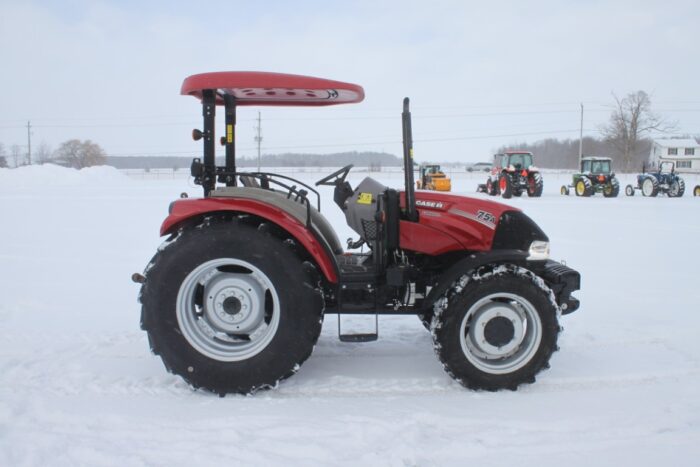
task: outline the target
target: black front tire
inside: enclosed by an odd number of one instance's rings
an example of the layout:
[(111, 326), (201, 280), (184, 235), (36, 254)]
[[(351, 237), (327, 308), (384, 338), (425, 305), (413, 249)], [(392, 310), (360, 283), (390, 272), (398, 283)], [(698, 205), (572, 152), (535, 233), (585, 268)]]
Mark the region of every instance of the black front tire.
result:
[(658, 182), (656, 178), (652, 176), (647, 176), (642, 180), (641, 185), (641, 189), (643, 196), (648, 197), (656, 197), (658, 193), (659, 189)]
[(497, 184), (495, 184), (490, 177), (487, 181), (486, 186), (486, 191), (488, 195), (492, 196), (496, 196), (498, 193), (498, 189)]
[[(202, 388), (221, 395), (232, 393), (248, 394), (263, 389), (275, 387), (280, 381), (292, 375), (309, 356), (320, 334), (323, 314), (323, 299), (318, 286), (318, 275), (312, 265), (303, 261), (284, 240), (234, 219), (233, 221), (211, 220), (196, 227), (179, 232), (175, 238), (155, 255), (147, 269), (140, 299), (142, 304), (141, 327), (147, 331), (152, 351), (161, 357), (167, 370), (180, 376), (195, 388)], [(192, 337), (198, 326), (188, 327), (182, 322), (182, 289), (198, 268), (219, 260), (251, 265), (271, 284), (278, 299), (276, 329), (270, 331), (270, 339), (261, 349), (234, 356), (235, 348), (231, 341), (245, 342), (246, 337), (227, 331), (218, 333), (222, 338), (212, 338), (212, 347), (223, 345), (222, 357), (196, 349)], [(251, 306), (267, 321), (274, 304), (270, 304), (272, 293), (268, 290), (259, 293), (258, 307)], [(192, 294), (199, 297), (201, 304), (191, 306), (193, 313), (187, 314), (195, 323), (206, 315), (206, 294), (203, 289)], [(235, 266), (225, 266), (214, 272), (224, 280), (235, 281), (238, 276), (252, 274)], [(240, 307), (240, 302), (231, 304)]]
[[(463, 385), (471, 389), (494, 391), (504, 389), (516, 390), (521, 384), (533, 383), (538, 373), (549, 367), (549, 360), (555, 350), (560, 329), (557, 316), (558, 312), (552, 292), (531, 272), (513, 265), (496, 266), (489, 271), (480, 270), (473, 274), (462, 276), (436, 304), (432, 327), (435, 350), (448, 373)], [(485, 339), (490, 326), (492, 335), (497, 337), (498, 327), (503, 325), (496, 320), (511, 319), (515, 324), (521, 312), (527, 325), (518, 324), (523, 339), (518, 344), (514, 333), (510, 342), (506, 338), (494, 343), (483, 341), (485, 346), (494, 345), (494, 354), (489, 354), (487, 350), (477, 348), (478, 343), (470, 346), (469, 342)], [(511, 354), (498, 355), (503, 348), (510, 349)], [(481, 337), (474, 337), (482, 325), (484, 330)], [(496, 313), (494, 317), (488, 318), (488, 313)], [(503, 309), (497, 313), (493, 309)], [(511, 331), (518, 326), (511, 326)]]

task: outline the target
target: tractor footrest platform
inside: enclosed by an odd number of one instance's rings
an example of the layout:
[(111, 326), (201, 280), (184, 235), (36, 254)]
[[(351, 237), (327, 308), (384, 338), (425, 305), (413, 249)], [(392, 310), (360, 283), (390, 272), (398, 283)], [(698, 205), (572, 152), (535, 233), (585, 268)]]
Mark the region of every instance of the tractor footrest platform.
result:
[(340, 273), (340, 283), (369, 283), (374, 284), (376, 281), (376, 267), (372, 260), (370, 255), (362, 254), (353, 254), (349, 255), (337, 255), (336, 258)]

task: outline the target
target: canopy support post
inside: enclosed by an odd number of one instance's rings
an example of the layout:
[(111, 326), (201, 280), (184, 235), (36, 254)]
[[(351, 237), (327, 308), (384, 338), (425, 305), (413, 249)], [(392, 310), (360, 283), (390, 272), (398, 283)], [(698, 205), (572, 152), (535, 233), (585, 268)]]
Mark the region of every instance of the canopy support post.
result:
[(208, 197), (210, 192), (216, 187), (215, 136), (216, 92), (211, 89), (207, 89), (202, 91), (203, 123), (203, 150), (204, 172), (202, 179), (202, 186), (204, 190), (204, 196)]
[(237, 186), (235, 173), (236, 169), (235, 133), (236, 117), (236, 100), (234, 96), (229, 94), (224, 94), (225, 114), (225, 135), (224, 139), (225, 149), (225, 180), (226, 186)]

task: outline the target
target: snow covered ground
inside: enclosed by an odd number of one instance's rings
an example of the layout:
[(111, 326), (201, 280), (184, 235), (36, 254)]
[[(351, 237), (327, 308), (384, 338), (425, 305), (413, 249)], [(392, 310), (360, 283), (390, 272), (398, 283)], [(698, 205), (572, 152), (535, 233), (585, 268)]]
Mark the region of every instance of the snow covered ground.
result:
[[(130, 273), (142, 270), (159, 244), (158, 229), (170, 202), (183, 191), (198, 197), (201, 190), (185, 179), (137, 180), (105, 167), (76, 172), (47, 165), (0, 172), (0, 466), (335, 465), (339, 466), (550, 465), (697, 466), (700, 455), (700, 201), (690, 190), (700, 179), (687, 176), (688, 190), (683, 199), (629, 197), (585, 199), (559, 196), (559, 186), (569, 178), (564, 174), (546, 174), (542, 199), (516, 198), (509, 203), (524, 209), (551, 237), (553, 258), (562, 259), (582, 273), (581, 310), (563, 318), (564, 332), (550, 369), (539, 376), (537, 383), (515, 392), (484, 393), (465, 390), (445, 374), (432, 350), (430, 337), (415, 317), (381, 317), (379, 342), (347, 345), (336, 340), (336, 316), (328, 316), (318, 345), (299, 373), (274, 390), (247, 397), (219, 397), (191, 390), (182, 380), (166, 373), (159, 359), (149, 353), (145, 335), (139, 328), (138, 287), (130, 281)], [(484, 175), (453, 172), (454, 191), (472, 195)], [(324, 212), (337, 227), (342, 240), (351, 236), (328, 191), (324, 191)], [(378, 173), (375, 177), (394, 187), (401, 186), (401, 174)], [(296, 175), (311, 183), (331, 170), (309, 170)], [(348, 325), (370, 325), (361, 317), (352, 317)], [(354, 172), (349, 179), (355, 185), (365, 174)], [(633, 177), (622, 176), (623, 186)]]

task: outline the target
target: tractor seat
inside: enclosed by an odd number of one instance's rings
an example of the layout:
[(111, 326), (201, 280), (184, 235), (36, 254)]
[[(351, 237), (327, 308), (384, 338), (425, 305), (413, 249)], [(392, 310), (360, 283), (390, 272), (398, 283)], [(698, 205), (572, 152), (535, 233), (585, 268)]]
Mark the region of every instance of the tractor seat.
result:
[[(304, 202), (296, 201), (292, 198), (288, 198), (285, 193), (259, 188), (251, 186), (252, 187), (220, 187), (212, 191), (210, 197), (220, 197), (250, 199), (274, 205), (291, 215), (303, 224), (306, 224), (307, 218), (307, 208)], [(343, 248), (338, 237), (330, 223), (318, 210), (311, 206), (310, 209), (310, 216), (313, 229), (318, 235), (327, 245), (332, 253), (336, 255), (343, 253)]]
[(247, 175), (242, 175), (238, 178), (243, 186), (246, 187), (260, 188), (260, 185), (258, 181), (255, 177)]

